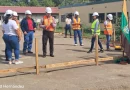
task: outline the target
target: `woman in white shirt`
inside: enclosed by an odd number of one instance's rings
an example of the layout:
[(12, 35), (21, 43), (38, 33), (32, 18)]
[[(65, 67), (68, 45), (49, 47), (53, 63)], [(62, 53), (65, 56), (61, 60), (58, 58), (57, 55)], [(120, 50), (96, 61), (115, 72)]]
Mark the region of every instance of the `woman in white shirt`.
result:
[[(19, 49), (19, 42), (21, 39), (18, 29), (18, 26), (14, 20), (12, 20), (12, 16), (13, 12), (12, 10), (8, 10), (7, 9), (6, 14), (2, 27), (3, 27), (3, 32), (4, 36), (3, 34), (3, 39), (5, 43), (6, 47), (6, 52), (9, 62), (9, 64), (13, 64), (11, 63), (15, 64), (19, 64), (24, 62), (20, 61), (19, 60), (19, 52), (20, 54)], [(15, 60), (12, 61), (12, 50), (14, 50)]]

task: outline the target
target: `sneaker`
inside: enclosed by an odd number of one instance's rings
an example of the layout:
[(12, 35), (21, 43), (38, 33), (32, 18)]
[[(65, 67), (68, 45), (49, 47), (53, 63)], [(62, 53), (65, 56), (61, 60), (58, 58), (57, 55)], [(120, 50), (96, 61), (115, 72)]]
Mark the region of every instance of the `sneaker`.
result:
[(103, 53), (104, 51), (104, 49), (100, 49), (100, 51), (98, 52)]
[(11, 65), (12, 63), (12, 61), (8, 61), (10, 62), (7, 64)]
[(79, 44), (74, 44), (74, 46), (77, 46)]
[(18, 60), (17, 62), (16, 60), (14, 64), (18, 65), (16, 64), (22, 64), (24, 62), (22, 61), (21, 61)]
[(28, 51), (28, 53), (32, 54), (33, 52), (32, 51)]
[(79, 46), (84, 46), (84, 44), (82, 44)]
[(92, 53), (92, 51), (90, 50), (86, 53)]

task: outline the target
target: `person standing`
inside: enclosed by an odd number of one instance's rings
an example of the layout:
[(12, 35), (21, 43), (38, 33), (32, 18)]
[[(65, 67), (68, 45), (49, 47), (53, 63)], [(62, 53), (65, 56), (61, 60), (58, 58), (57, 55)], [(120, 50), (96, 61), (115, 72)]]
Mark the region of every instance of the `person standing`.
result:
[(51, 16), (52, 10), (50, 7), (47, 7), (45, 11), (46, 13), (45, 17), (44, 15), (41, 21), (40, 27), (43, 29), (43, 34), (42, 38), (43, 46), (43, 56), (45, 59), (47, 52), (47, 42), (49, 38), (50, 50), (50, 56), (53, 57), (54, 57), (54, 53), (53, 55), (54, 51), (54, 32), (56, 25), (56, 23), (54, 17)]
[[(100, 35), (100, 27), (99, 18), (98, 20), (99, 14), (96, 12), (94, 12), (93, 15), (92, 15), (94, 20), (91, 26), (92, 34), (93, 35), (91, 41), (91, 47), (89, 51), (86, 53), (92, 53), (93, 47), (94, 47), (94, 43), (96, 39), (96, 33), (99, 37)], [(100, 47), (100, 52), (102, 52), (103, 54), (104, 51), (100, 40), (99, 39), (98, 37), (98, 43)]]
[(32, 14), (30, 10), (26, 10), (25, 13), (26, 17), (21, 21), (21, 28), (23, 32), (24, 36), (24, 41), (23, 50), (23, 54), (26, 55), (26, 51), (28, 50), (28, 53), (32, 53), (30, 54), (34, 53), (31, 51), (32, 47), (33, 40), (34, 36), (34, 33), (36, 29), (36, 24), (32, 18), (31, 16)]
[(79, 12), (77, 11), (75, 11), (74, 16), (72, 20), (72, 26), (74, 33), (74, 45), (77, 46), (77, 34), (79, 38), (79, 40), (80, 46), (83, 46), (82, 39), (81, 25), (81, 21), (79, 17)]
[(71, 37), (71, 23), (72, 21), (68, 15), (65, 21), (66, 22), (65, 29), (65, 38), (67, 38), (67, 32), (69, 29), (70, 35), (70, 39)]
[(109, 45), (110, 43), (111, 37), (113, 33), (113, 31), (112, 22), (111, 22), (113, 19), (113, 15), (112, 14), (108, 14), (107, 17), (106, 21), (104, 23), (104, 33), (106, 36), (106, 50), (109, 51), (110, 49)]
[[(6, 15), (2, 26), (3, 30), (3, 39), (5, 43), (6, 47), (6, 51), (7, 57), (9, 61), (9, 64), (13, 64), (11, 63), (16, 64), (20, 64), (24, 62), (20, 61), (19, 60), (19, 52), (20, 54), (19, 47), (19, 42), (21, 39), (20, 34), (18, 30), (18, 26), (14, 20), (12, 20), (12, 16), (13, 12), (12, 10), (7, 10), (6, 13)], [(14, 50), (15, 60), (12, 61), (12, 50)]]

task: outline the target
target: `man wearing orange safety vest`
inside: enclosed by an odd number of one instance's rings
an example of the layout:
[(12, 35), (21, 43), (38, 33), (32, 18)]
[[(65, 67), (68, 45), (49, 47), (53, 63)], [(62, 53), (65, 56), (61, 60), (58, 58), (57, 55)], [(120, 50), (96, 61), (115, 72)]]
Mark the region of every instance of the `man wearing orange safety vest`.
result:
[(41, 21), (40, 28), (44, 29), (43, 30), (42, 43), (43, 41), (43, 56), (45, 59), (47, 52), (47, 46), (46, 48), (47, 44), (47, 42), (49, 38), (50, 50), (50, 56), (53, 57), (54, 57), (54, 53), (53, 55), (54, 49), (54, 32), (56, 25), (56, 23), (54, 17), (51, 16), (52, 10), (50, 7), (47, 7), (45, 11), (46, 13), (45, 17), (44, 15)]
[(80, 46), (83, 46), (82, 39), (81, 26), (81, 21), (79, 17), (79, 12), (77, 10), (74, 14), (74, 16), (72, 20), (72, 28), (74, 32), (74, 45), (77, 46), (77, 36), (78, 34)]
[(106, 36), (106, 47), (108, 52), (110, 50), (109, 46), (111, 38), (112, 33), (113, 35), (113, 29), (111, 20), (112, 22), (113, 18), (112, 14), (108, 14), (107, 17), (106, 21), (104, 23), (104, 33)]

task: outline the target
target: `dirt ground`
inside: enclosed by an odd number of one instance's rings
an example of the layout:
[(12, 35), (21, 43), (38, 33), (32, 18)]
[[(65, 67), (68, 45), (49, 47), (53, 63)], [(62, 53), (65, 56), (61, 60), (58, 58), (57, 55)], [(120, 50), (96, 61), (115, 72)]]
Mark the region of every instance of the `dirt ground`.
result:
[[(47, 70), (41, 69), (39, 75), (35, 75), (35, 71), (31, 71), (27, 72), (28, 71), (18, 73), (2, 74), (0, 76), (0, 89), (3, 90), (17, 90), (21, 89), (28, 90), (130, 90), (130, 85), (129, 87), (130, 81), (130, 75), (129, 70), (130, 66), (128, 65), (120, 65), (116, 64), (113, 62), (101, 62), (99, 66), (91, 65), (93, 64), (85, 65), (81, 65), (70, 67), (63, 68), (45, 69)], [(90, 45), (90, 40), (86, 39), (83, 39), (84, 46), (73, 46), (74, 42), (73, 43), (73, 38), (63, 38), (63, 36), (58, 34), (55, 34), (55, 46), (54, 44), (55, 49), (54, 58), (47, 56), (46, 58), (42, 58), (42, 42), (41, 37), (42, 39), (42, 33), (41, 31), (37, 31), (34, 37), (38, 39), (39, 60), (39, 64), (42, 65), (71, 61), (86, 60), (90, 58), (94, 58), (94, 52), (90, 54), (86, 54), (89, 49)], [(31, 55), (25, 55), (27, 56), (22, 55), (23, 39), (20, 43), (21, 48), (20, 46), (21, 53), (20, 58), (24, 63), (25, 64), (17, 65), (9, 65), (4, 62), (5, 58), (4, 57), (4, 51), (5, 45), (2, 39), (2, 34), (0, 34), (1, 37), (0, 42), (1, 47), (0, 48), (0, 69), (16, 68), (20, 67), (31, 66), (35, 65), (35, 54)], [(123, 54), (119, 51), (112, 50), (112, 51), (101, 53), (100, 52), (99, 57), (120, 56)], [(11, 87), (14, 85), (17, 86), (22, 86), (22, 88)], [(33, 43), (33, 52), (35, 52), (35, 48), (34, 47), (35, 43)], [(49, 55), (49, 49), (48, 51), (48, 55)], [(104, 44), (104, 48), (105, 50), (105, 46)]]

